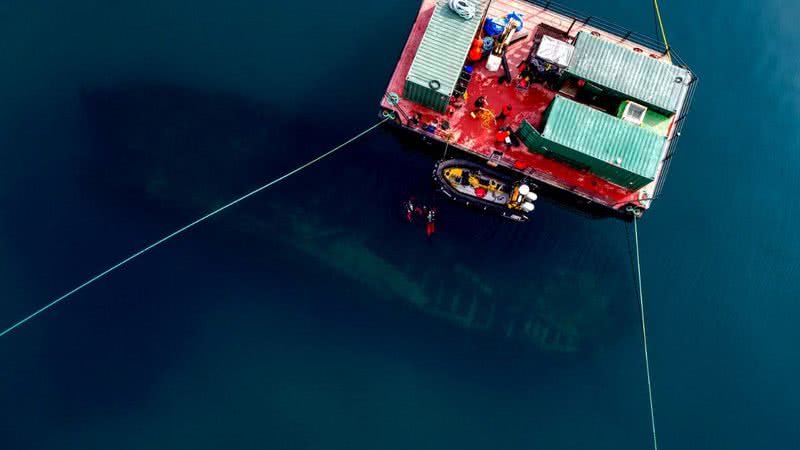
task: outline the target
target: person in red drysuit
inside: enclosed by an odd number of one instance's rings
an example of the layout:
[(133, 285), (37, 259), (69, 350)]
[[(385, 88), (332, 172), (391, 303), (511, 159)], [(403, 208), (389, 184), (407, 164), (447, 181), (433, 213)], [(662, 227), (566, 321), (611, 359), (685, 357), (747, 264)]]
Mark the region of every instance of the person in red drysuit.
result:
[(507, 104), (496, 118), (497, 121), (501, 121), (505, 119), (511, 115), (512, 111), (512, 105), (508, 105)]
[(435, 230), (435, 222), (436, 208), (430, 208), (427, 212), (427, 218), (426, 216), (427, 221), (426, 230), (427, 237), (430, 238), (434, 234)]

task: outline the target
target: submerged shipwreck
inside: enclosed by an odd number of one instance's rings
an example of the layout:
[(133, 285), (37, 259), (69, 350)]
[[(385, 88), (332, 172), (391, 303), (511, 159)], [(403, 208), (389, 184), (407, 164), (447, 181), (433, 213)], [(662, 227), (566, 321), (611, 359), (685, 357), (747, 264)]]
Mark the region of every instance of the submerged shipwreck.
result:
[[(382, 114), (402, 135), (440, 144), (445, 150), (432, 175), (441, 193), (458, 202), (519, 222), (526, 221), (541, 193), (569, 201), (572, 205), (623, 218), (639, 217), (661, 192), (697, 79), (669, 48), (598, 20), (583, 17), (548, 2), (513, 0), (423, 0), (418, 16), (382, 103)], [(556, 352), (574, 352), (599, 343), (625, 323), (611, 299), (623, 296), (623, 289), (598, 280), (611, 275), (599, 260), (585, 271), (559, 258), (560, 249), (549, 240), (535, 252), (547, 265), (509, 264), (507, 253), (514, 241), (501, 248), (473, 235), (460, 240), (439, 239), (422, 262), (418, 250), (402, 239), (387, 239), (387, 234), (402, 232), (374, 219), (375, 205), (385, 202), (389, 190), (408, 182), (409, 163), (389, 156), (361, 155), (324, 177), (324, 188), (298, 198), (309, 186), (289, 179), (274, 189), (287, 189), (268, 202), (253, 204), (226, 223), (227, 230), (244, 237), (250, 247), (265, 245), (271, 258), (312, 271), (330, 272), (362, 285), (372, 298), (390, 301), (467, 329)], [(274, 108), (241, 97), (150, 83), (137, 83), (85, 90), (81, 95), (95, 147), (87, 180), (94, 192), (116, 202), (123, 198), (185, 219), (216, 208), (263, 181), (265, 169), (291, 153), (264, 151), (270, 148), (298, 148), (302, 136), (329, 135), (334, 124), (274, 113)], [(432, 234), (435, 208), (427, 209), (428, 235)], [(405, 210), (410, 221), (417, 209), (410, 199)], [(394, 170), (377, 172), (375, 168), (388, 163)], [(443, 159), (451, 146), (457, 159)], [(342, 203), (341, 191), (353, 197)], [(485, 233), (488, 227), (467, 227)], [(594, 240), (585, 245), (605, 245)]]
[[(552, 352), (576, 352), (605, 340), (624, 322), (610, 300), (615, 296), (593, 274), (562, 264), (552, 264), (532, 273), (522, 266), (520, 274), (506, 265), (485, 266), (481, 258), (501, 258), (500, 254), (485, 253), (478, 258), (468, 257), (456, 240), (439, 239), (427, 252), (430, 263), (420, 262), (418, 249), (403, 239), (386, 239), (387, 223), (377, 220), (364, 220), (359, 202), (373, 204), (388, 195), (384, 190), (393, 186), (374, 171), (374, 165), (385, 162), (386, 156), (370, 155), (336, 169), (344, 188), (352, 178), (371, 188), (363, 190), (356, 202), (340, 204), (335, 184), (300, 203), (290, 195), (308, 182), (288, 180), (271, 200), (235, 210), (221, 225), (234, 238), (281, 264), (302, 267), (305, 275), (319, 271), (343, 277), (364, 288), (366, 298), (386, 301), (469, 330)], [(271, 125), (290, 138), (309, 128), (303, 120), (275, 117), (272, 108), (240, 97), (156, 84), (141, 83), (85, 90), (82, 99), (94, 145), (86, 177), (86, 188), (114, 203), (136, 204), (138, 209), (152, 208), (154, 217), (171, 218), (178, 222), (207, 211), (263, 179), (263, 170), (283, 153), (263, 151), (275, 145), (275, 135), (264, 128), (265, 118), (271, 117)], [(408, 229), (400, 222), (392, 233)], [(334, 210), (323, 206), (332, 204), (340, 205)], [(402, 165), (403, 155), (398, 155), (397, 163)]]
[(684, 121), (698, 80), (672, 49), (661, 43), (593, 17), (584, 16), (545, 0), (424, 0), (381, 104), (383, 115), (394, 118), (394, 124), (428, 141), (461, 150), (461, 154), (495, 167), (520, 180), (529, 180), (545, 192), (580, 208), (628, 218), (640, 217), (662, 190)]

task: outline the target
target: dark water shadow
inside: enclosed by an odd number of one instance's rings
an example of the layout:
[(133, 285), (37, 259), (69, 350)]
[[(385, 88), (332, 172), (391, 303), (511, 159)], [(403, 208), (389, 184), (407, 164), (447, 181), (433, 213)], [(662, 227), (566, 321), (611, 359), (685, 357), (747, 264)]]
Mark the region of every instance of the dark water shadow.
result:
[[(536, 352), (536, 345), (505, 338), (508, 328), (487, 333), (471, 333), (456, 325), (458, 320), (418, 314), (414, 296), (435, 297), (436, 302), (459, 296), (501, 302), (511, 299), (521, 302), (499, 317), (512, 323), (514, 314), (526, 314), (528, 299), (549, 297), (544, 304), (583, 323), (580, 351), (589, 352), (635, 330), (628, 260), (622, 224), (614, 221), (591, 221), (543, 201), (533, 222), (522, 226), (442, 202), (433, 192), (429, 175), (435, 155), (381, 130), (304, 174), (288, 180), (208, 224), (202, 251), (226, 253), (229, 271), (251, 273), (262, 269), (281, 279), (313, 280), (318, 301), (307, 302), (308, 308), (321, 308), (332, 321), (367, 320), (364, 311), (417, 333), (428, 334), (432, 355), (460, 351), (464, 360), (491, 359), (540, 361), (546, 354)], [(83, 182), (87, 192), (121, 206), (146, 212), (147, 220), (175, 227), (287, 170), (354, 133), (356, 124), (344, 128), (340, 122), (318, 120), (314, 114), (282, 115), (277, 107), (256, 103), (242, 96), (143, 82), (84, 91), (83, 99), (95, 148)], [(441, 208), (439, 234), (429, 243), (421, 230), (398, 219), (398, 204), (410, 194)], [(571, 310), (581, 310), (599, 298), (598, 310), (590, 307), (582, 314), (601, 314), (597, 317), (575, 317)]]

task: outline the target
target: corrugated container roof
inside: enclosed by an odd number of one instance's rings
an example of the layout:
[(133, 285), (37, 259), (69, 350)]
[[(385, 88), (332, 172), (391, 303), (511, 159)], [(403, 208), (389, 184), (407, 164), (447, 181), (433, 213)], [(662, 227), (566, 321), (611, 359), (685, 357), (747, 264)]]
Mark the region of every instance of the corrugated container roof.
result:
[(654, 179), (665, 143), (666, 138), (646, 129), (624, 121), (613, 116), (559, 96), (558, 95), (550, 106), (542, 136), (549, 140), (649, 179)]
[(566, 71), (575, 76), (625, 95), (633, 99), (673, 113), (677, 112), (682, 98), (682, 94), (687, 91), (691, 75), (689, 71), (662, 60), (657, 60), (644, 53), (638, 53), (609, 41), (582, 31), (578, 34), (572, 59)]
[(482, 17), (491, 0), (465, 0), (476, 6), (476, 14), (471, 20), (465, 20), (450, 9), (446, 0), (439, 0), (436, 6), (406, 78), (417, 84), (428, 87), (431, 81), (438, 81), (440, 85), (439, 91), (448, 96), (452, 94), (472, 43), (480, 25)]

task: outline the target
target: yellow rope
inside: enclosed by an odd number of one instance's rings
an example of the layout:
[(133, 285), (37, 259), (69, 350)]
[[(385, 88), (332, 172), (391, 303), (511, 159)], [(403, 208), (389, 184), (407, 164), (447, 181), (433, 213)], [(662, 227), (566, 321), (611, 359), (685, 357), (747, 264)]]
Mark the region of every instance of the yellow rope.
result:
[(670, 61), (672, 61), (671, 56), (671, 51), (667, 39), (658, 3), (658, 0), (654, 0), (654, 5), (657, 18), (661, 32), (666, 51), (666, 55)]
[(486, 129), (492, 129), (496, 124), (495, 112), (490, 109), (486, 108), (480, 108), (477, 115), (482, 121), (482, 126)]

